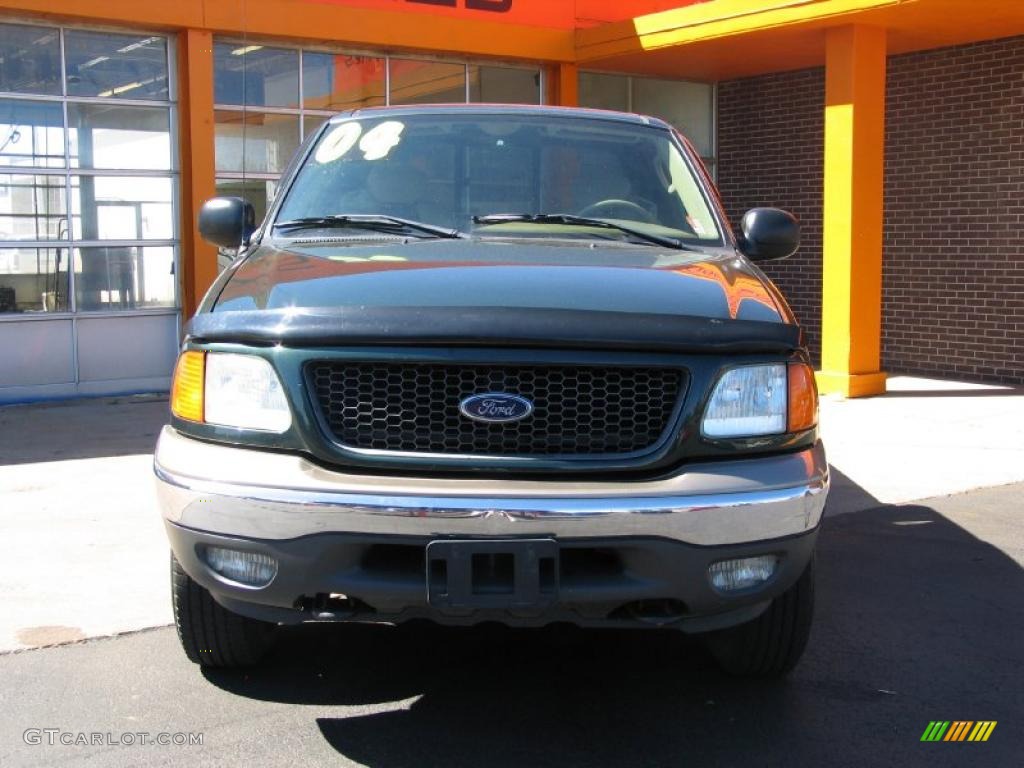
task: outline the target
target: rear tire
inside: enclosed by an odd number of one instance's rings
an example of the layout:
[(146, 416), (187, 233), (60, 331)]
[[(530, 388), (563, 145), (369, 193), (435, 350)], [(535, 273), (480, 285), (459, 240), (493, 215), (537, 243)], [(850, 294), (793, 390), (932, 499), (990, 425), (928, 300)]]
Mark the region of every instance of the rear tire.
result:
[(178, 637), (184, 651), (189, 660), (204, 667), (225, 668), (250, 666), (259, 662), (273, 644), (275, 625), (255, 620), (230, 612), (215, 601), (208, 591), (189, 577), (172, 553), (171, 560), (171, 579), (173, 611)]
[(796, 665), (805, 649), (810, 632), (814, 603), (814, 559), (813, 557), (796, 583), (781, 595), (774, 599), (766, 611), (753, 621), (709, 634), (706, 641), (710, 651), (725, 671), (735, 676), (768, 678), (784, 676)]

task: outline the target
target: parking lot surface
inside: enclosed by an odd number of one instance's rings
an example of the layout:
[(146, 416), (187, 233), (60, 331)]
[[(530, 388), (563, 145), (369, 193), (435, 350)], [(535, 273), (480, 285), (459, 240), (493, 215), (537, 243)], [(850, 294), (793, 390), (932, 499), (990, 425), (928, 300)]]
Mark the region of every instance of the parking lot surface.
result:
[[(1024, 390), (905, 378), (893, 380), (889, 396), (860, 401), (824, 400), (821, 424), (833, 469), (833, 486), (820, 539), (817, 619), (807, 654), (787, 682), (738, 681), (718, 673), (699, 643), (675, 633), (583, 632), (564, 627), (522, 632), (491, 626), (458, 631), (418, 624), (400, 628), (311, 626), (288, 630), (266, 667), (246, 672), (202, 672), (185, 661), (171, 627), (166, 544), (152, 488), (150, 451), (168, 410), (165, 398), (144, 397), (0, 408), (0, 696), (0, 765), (416, 765), (527, 766), (540, 765), (803, 766), (926, 765), (1017, 766), (1024, 751), (1024, 569)], [(921, 734), (932, 720), (995, 720), (998, 724), (986, 743), (920, 743)], [(201, 745), (139, 746), (159, 734), (199, 736)], [(46, 733), (80, 743), (49, 746)]]
[[(715, 670), (700, 645), (672, 632), (513, 631), (487, 625), (464, 632), (433, 627), (308, 627), (289, 631), (266, 667), (246, 672), (201, 672), (184, 660), (171, 628), (0, 656), (0, 765), (9, 766), (84, 764), (91, 766), (157, 765), (582, 766), (604, 765), (669, 766), (1017, 766), (1024, 751), (1024, 542), (1019, 522), (1024, 486), (1014, 485), (904, 505), (876, 507), (827, 519), (820, 539), (818, 609), (808, 653), (786, 682), (734, 681)], [(127, 732), (201, 733), (203, 743), (183, 746), (54, 746), (25, 744), (29, 728), (110, 734), (116, 742)], [(920, 738), (930, 720), (997, 720), (987, 743), (921, 743)]]

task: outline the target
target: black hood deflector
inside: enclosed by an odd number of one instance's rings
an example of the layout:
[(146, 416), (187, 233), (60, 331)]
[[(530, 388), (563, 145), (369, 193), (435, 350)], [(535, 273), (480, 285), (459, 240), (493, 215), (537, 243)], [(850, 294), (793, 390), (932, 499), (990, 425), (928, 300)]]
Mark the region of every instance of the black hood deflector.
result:
[(700, 353), (736, 353), (789, 352), (802, 346), (801, 330), (794, 324), (665, 314), (609, 312), (587, 310), (502, 307), (422, 307), (346, 306), (317, 309), (245, 310), (198, 314), (188, 325), (187, 335), (194, 341), (301, 347), (433, 345), (437, 346), (584, 349), (617, 349), (641, 351)]

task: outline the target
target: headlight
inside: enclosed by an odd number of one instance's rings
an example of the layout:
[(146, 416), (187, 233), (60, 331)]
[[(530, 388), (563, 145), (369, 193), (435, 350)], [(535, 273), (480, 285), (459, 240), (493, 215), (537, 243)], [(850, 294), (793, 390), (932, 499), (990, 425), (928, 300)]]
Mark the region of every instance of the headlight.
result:
[(172, 388), (171, 409), (180, 418), (211, 424), (280, 433), (291, 427), (291, 413), (279, 379), (269, 362), (255, 355), (187, 351), (179, 359)]
[(818, 398), (813, 369), (805, 363), (798, 362), (786, 364), (747, 365), (728, 370), (718, 381), (708, 404), (702, 424), (702, 434), (707, 437), (720, 438), (752, 437), (804, 431), (816, 426), (818, 418)]
[(787, 377), (785, 364), (740, 366), (728, 371), (719, 379), (706, 410), (702, 425), (702, 432), (706, 437), (723, 438), (758, 436), (785, 433), (787, 424)]
[(208, 353), (206, 362), (205, 421), (212, 424), (284, 433), (291, 425), (291, 414), (280, 382), (269, 362), (262, 358), (246, 354)]

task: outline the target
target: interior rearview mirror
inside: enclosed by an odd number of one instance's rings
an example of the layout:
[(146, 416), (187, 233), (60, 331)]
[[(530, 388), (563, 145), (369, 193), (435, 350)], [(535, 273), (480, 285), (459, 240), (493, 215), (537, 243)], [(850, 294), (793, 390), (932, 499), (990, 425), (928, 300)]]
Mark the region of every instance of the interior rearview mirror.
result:
[(215, 197), (205, 202), (201, 207), (198, 218), (198, 228), (203, 239), (221, 248), (236, 249), (248, 244), (249, 239), (256, 228), (254, 207), (244, 199), (237, 197)]
[(800, 241), (800, 225), (795, 216), (787, 211), (775, 208), (753, 208), (744, 214), (741, 224), (742, 235), (739, 245), (742, 252), (753, 261), (762, 261), (787, 258), (797, 251)]

